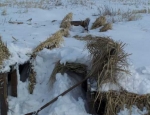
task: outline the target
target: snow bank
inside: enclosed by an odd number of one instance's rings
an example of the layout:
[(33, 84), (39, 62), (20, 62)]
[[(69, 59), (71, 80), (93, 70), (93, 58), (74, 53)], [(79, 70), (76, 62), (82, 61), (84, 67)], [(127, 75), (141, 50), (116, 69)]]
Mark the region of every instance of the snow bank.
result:
[[(55, 64), (59, 59), (61, 63), (72, 62), (78, 62), (83, 63), (89, 65), (89, 54), (87, 50), (85, 50), (85, 42), (74, 39), (72, 36), (77, 35), (85, 35), (90, 34), (98, 36), (109, 36), (115, 40), (120, 40), (128, 44), (125, 48), (126, 52), (133, 54), (129, 58), (130, 65), (131, 75), (124, 75), (120, 81), (120, 84), (127, 90), (134, 93), (143, 94), (150, 93), (150, 59), (149, 61), (150, 54), (148, 51), (150, 48), (150, 38), (149, 40), (150, 32), (150, 27), (149, 14), (142, 14), (142, 18), (141, 20), (126, 22), (117, 22), (113, 24), (113, 29), (106, 32), (101, 32), (97, 29), (88, 31), (90, 33), (82, 33), (82, 27), (72, 27), (70, 31), (70, 37), (65, 38), (64, 47), (51, 50), (45, 49), (39, 52), (34, 63), (34, 69), (37, 74), (37, 83), (35, 87), (34, 93), (32, 95), (28, 94), (28, 80), (26, 83), (18, 82), (18, 99), (10, 96), (8, 97), (9, 107), (9, 115), (22, 115), (29, 112), (36, 110), (66, 89), (79, 81), (71, 78), (71, 76), (66, 75), (57, 74), (56, 81), (53, 86), (53, 89), (50, 88), (49, 79), (51, 73), (53, 69)], [(95, 20), (100, 12), (97, 8), (101, 8), (105, 5), (109, 6), (113, 8), (117, 11), (120, 9), (123, 11), (126, 11), (134, 9), (142, 9), (146, 7), (145, 0), (139, 0), (141, 4), (117, 1), (114, 2), (110, 0), (111, 1), (100, 0), (102, 1), (92, 0), (93, 3), (87, 6), (75, 5), (69, 4), (65, 1), (63, 6), (59, 6), (49, 10), (45, 10), (36, 8), (29, 8), (29, 9), (17, 7), (5, 7), (7, 9), (7, 15), (3, 16), (0, 16), (0, 35), (2, 35), (3, 40), (7, 45), (12, 55), (9, 59), (4, 62), (4, 69), (1, 71), (10, 71), (9, 65), (17, 63), (21, 64), (27, 61), (30, 57), (29, 55), (35, 47), (58, 30), (59, 30), (59, 26), (64, 16), (70, 12), (73, 12), (73, 20), (83, 20), (87, 17), (91, 19), (90, 26)], [(82, 89), (78, 88), (78, 90), (75, 90), (62, 97), (59, 98), (57, 102), (53, 103), (53, 104), (42, 111), (39, 115), (87, 115), (85, 107), (84, 99), (80, 91)], [(12, 21), (20, 21), (24, 23), (20, 25), (11, 24), (7, 21), (11, 20)], [(119, 115), (128, 115), (128, 110), (126, 109), (117, 114)], [(133, 112), (132, 115), (138, 115), (138, 108), (132, 107)], [(108, 85), (110, 85), (114, 89), (118, 89), (112, 84), (107, 84), (104, 87), (105, 90), (109, 90)], [(26, 21), (31, 18), (33, 18), (31, 22)], [(5, 8), (3, 7), (0, 7), (1, 12)], [(13, 36), (18, 41), (14, 41)], [(56, 20), (55, 23), (51, 21)]]

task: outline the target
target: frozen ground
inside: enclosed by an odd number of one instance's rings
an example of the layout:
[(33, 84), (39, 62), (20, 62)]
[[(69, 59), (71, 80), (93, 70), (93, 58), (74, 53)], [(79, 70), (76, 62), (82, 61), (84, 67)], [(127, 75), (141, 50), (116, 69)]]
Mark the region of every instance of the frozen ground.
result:
[[(137, 20), (131, 21), (126, 21), (118, 16), (111, 16), (117, 20), (113, 24), (113, 29), (106, 32), (98, 32), (98, 29), (90, 30), (89, 33), (82, 33), (82, 27), (72, 27), (70, 30), (70, 36), (66, 38), (64, 43), (62, 47), (57, 49), (49, 50), (45, 49), (39, 52), (34, 63), (35, 68), (34, 68), (37, 73), (37, 83), (33, 95), (28, 94), (28, 82), (25, 83), (19, 82), (18, 87), (18, 98), (16, 98), (9, 96), (8, 100), (9, 104), (9, 115), (22, 115), (29, 112), (36, 110), (56, 96), (70, 87), (74, 84), (80, 80), (78, 79), (74, 79), (70, 76), (66, 74), (65, 75), (57, 74), (56, 79), (54, 83), (52, 89), (49, 83), (49, 78), (55, 64), (60, 59), (62, 64), (67, 61), (72, 62), (81, 62), (87, 64), (89, 61), (89, 54), (85, 47), (86, 42), (77, 40), (71, 37), (77, 35), (84, 35), (89, 34), (101, 36), (109, 36), (113, 39), (123, 41), (128, 45), (125, 48), (126, 52), (133, 54), (129, 58), (131, 76), (126, 76), (120, 82), (124, 88), (131, 92), (141, 94), (145, 94), (150, 93), (150, 62), (149, 58), (150, 40), (149, 38), (150, 34), (150, 20), (150, 13), (141, 13), (140, 16), (142, 17)], [(6, 11), (6, 15), (0, 15), (0, 34), (3, 40), (7, 45), (12, 55), (12, 56), (9, 60), (5, 61), (4, 65), (14, 64), (15, 62), (19, 63), (23, 63), (29, 59), (29, 55), (32, 51), (33, 47), (34, 48), (58, 30), (62, 19), (67, 13), (72, 12), (73, 14), (73, 20), (83, 20), (88, 17), (91, 19), (90, 26), (95, 20), (98, 16), (94, 16), (100, 13), (100, 12), (97, 8), (101, 9), (105, 5), (109, 6), (109, 7), (114, 9), (117, 13), (119, 11), (122, 13), (126, 12), (130, 10), (136, 10), (147, 9), (149, 5), (146, 0), (111, 0), (107, 1), (103, 0), (100, 1), (96, 0), (90, 1), (90, 0), (83, 5), (67, 2), (67, 0), (63, 0), (62, 5), (58, 6), (50, 6), (49, 9), (31, 8), (27, 8), (23, 6), (18, 6), (14, 3), (13, 5), (8, 5), (0, 8), (0, 13)], [(42, 111), (39, 115), (89, 115), (86, 111), (84, 93), (83, 95), (80, 87), (71, 92), (64, 96), (59, 98), (58, 101), (53, 104)], [(132, 115), (140, 115), (143, 113), (134, 106), (133, 109)], [(117, 114), (119, 115), (128, 115), (129, 111), (126, 109)], [(15, 24), (10, 24), (9, 21), (19, 21), (24, 23), (19, 25)], [(2, 71), (9, 71), (9, 67), (7, 65)], [(0, 0), (0, 3), (4, 3), (5, 1)], [(26, 21), (31, 18), (33, 19), (30, 21)], [(55, 23), (51, 21), (56, 20)]]

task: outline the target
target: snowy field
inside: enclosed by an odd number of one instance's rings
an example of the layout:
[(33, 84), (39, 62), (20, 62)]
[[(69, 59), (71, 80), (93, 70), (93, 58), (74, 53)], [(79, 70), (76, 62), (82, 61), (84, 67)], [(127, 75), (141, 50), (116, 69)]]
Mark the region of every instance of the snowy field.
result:
[[(35, 68), (34, 69), (38, 75), (36, 77), (37, 81), (34, 92), (32, 95), (28, 93), (28, 82), (24, 83), (20, 82), (18, 84), (18, 97), (16, 98), (10, 96), (8, 97), (9, 109), (8, 115), (23, 115), (30, 112), (34, 111), (38, 109), (43, 105), (76, 83), (80, 80), (75, 79), (66, 74), (65, 75), (57, 74), (56, 76), (56, 80), (53, 85), (53, 87), (50, 86), (49, 81), (50, 76), (56, 62), (59, 60), (63, 63), (68, 62), (80, 62), (88, 65), (89, 59), (89, 52), (85, 48), (86, 42), (77, 40), (72, 36), (77, 35), (86, 35), (90, 34), (98, 36), (110, 36), (112, 39), (122, 41), (127, 44), (125, 48), (125, 52), (133, 54), (128, 57), (128, 59), (130, 64), (129, 68), (131, 72), (131, 75), (125, 76), (123, 80), (120, 81), (120, 83), (124, 88), (130, 92), (141, 94), (145, 94), (150, 93), (150, 51), (149, 53), (150, 45), (150, 1), (146, 0), (42, 0), (0, 0), (0, 35), (2, 36), (2, 40), (6, 43), (12, 55), (9, 60), (5, 61), (4, 65), (10, 65), (16, 63), (22, 64), (30, 58), (29, 56), (34, 48), (49, 37), (58, 30), (61, 22), (65, 15), (72, 11), (73, 15), (73, 20), (83, 20), (88, 17), (91, 21), (89, 27), (90, 28), (95, 19), (101, 15), (106, 15), (107, 21), (113, 23), (113, 29), (106, 32), (99, 32), (99, 29), (89, 30), (89, 33), (83, 33), (83, 27), (76, 27), (72, 26), (70, 30), (70, 37), (64, 37), (64, 43), (61, 48), (57, 48), (52, 50), (45, 49), (39, 52), (34, 63)], [(85, 96), (82, 92), (80, 87), (79, 87), (62, 97), (60, 97), (57, 101), (40, 112), (39, 115), (88, 115), (86, 108)], [(132, 108), (132, 115), (142, 115), (146, 113), (146, 110), (140, 111), (134, 105)], [(117, 115), (127, 115), (131, 112), (125, 108), (125, 109)], [(23, 24), (12, 24), (8, 22), (13, 21), (23, 22)], [(10, 68), (7, 66), (2, 71), (9, 71)], [(109, 15), (107, 15), (106, 9), (111, 11)], [(32, 20), (30, 21), (27, 20), (32, 18)]]

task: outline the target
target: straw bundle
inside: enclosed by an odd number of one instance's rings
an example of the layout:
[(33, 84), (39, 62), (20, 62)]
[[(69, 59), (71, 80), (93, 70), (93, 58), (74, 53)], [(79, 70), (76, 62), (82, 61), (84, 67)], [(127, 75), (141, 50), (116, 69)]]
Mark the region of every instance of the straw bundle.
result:
[(70, 20), (71, 22), (72, 20), (72, 15), (74, 14), (70, 13), (66, 15), (62, 21), (60, 27), (61, 28), (69, 29), (71, 26)]
[(97, 108), (97, 110), (102, 108), (101, 102), (103, 102), (103, 105), (105, 105), (105, 108), (103, 112), (104, 112), (103, 115), (117, 115), (117, 114), (119, 111), (124, 109), (124, 107), (129, 108), (127, 109), (131, 109), (132, 106), (135, 105), (141, 110), (143, 110), (145, 106), (146, 107), (148, 111), (149, 110), (147, 115), (149, 115), (150, 113), (150, 94), (142, 95), (140, 95), (133, 93), (128, 92), (124, 90), (120, 91), (116, 91), (102, 92), (99, 95), (99, 99), (98, 97), (99, 104), (99, 108)]
[(101, 16), (97, 18), (93, 24), (91, 28), (91, 29), (95, 29), (102, 26), (106, 23), (106, 17), (105, 16)]
[(10, 54), (9, 50), (8, 49), (6, 45), (5, 47), (5, 45), (2, 41), (1, 35), (0, 38), (0, 69), (2, 65), (4, 60), (9, 58)]
[(86, 76), (87, 70), (87, 66), (83, 64), (73, 62), (69, 63), (71, 62), (67, 62), (64, 66), (64, 64), (60, 64), (59, 60), (56, 64), (50, 77), (50, 83), (54, 83), (55, 79), (56, 81), (55, 77), (57, 73), (62, 73), (63, 74), (68, 72), (72, 72), (79, 75)]
[(96, 39), (94, 39), (88, 42), (87, 47), (87, 48), (93, 57), (92, 62), (92, 68), (89, 74), (92, 77), (97, 81), (98, 89), (100, 89), (101, 85), (104, 83), (111, 82), (109, 83), (114, 83), (118, 85), (117, 79), (120, 77), (119, 74), (119, 73), (124, 72), (129, 73), (127, 69), (126, 71), (126, 66), (127, 68), (128, 64), (126, 60), (126, 56), (127, 58), (128, 54), (124, 52), (123, 48), (125, 44), (124, 44), (121, 42), (116, 42), (108, 37), (100, 37)]
[[(33, 69), (33, 67), (30, 67), (30, 71), (31, 69), (29, 77), (29, 82), (28, 89), (30, 94), (32, 94), (33, 93), (36, 82), (36, 73)], [(32, 65), (31, 64), (31, 66), (32, 66)]]
[(108, 30), (111, 30), (112, 28), (112, 24), (110, 23), (108, 23), (104, 25), (100, 30), (100, 32), (104, 32)]
[(64, 41), (62, 36), (64, 35), (65, 37), (68, 33), (67, 34), (68, 31), (64, 29), (62, 29), (58, 31), (50, 37), (45, 41), (43, 42), (39, 45), (33, 50), (33, 55), (45, 48), (50, 49), (51, 49), (55, 48), (60, 47), (61, 43)]
[(61, 29), (54, 34), (62, 34), (62, 36), (67, 37), (69, 34), (69, 30), (67, 29)]

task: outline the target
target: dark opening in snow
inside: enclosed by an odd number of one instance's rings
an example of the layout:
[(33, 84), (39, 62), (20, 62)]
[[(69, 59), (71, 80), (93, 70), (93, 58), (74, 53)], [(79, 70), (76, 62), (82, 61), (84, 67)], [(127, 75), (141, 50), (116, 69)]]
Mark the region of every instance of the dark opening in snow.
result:
[(29, 76), (30, 72), (30, 62), (27, 62), (27, 63), (20, 65), (19, 66), (19, 71), (20, 77), (20, 81), (25, 82)]

